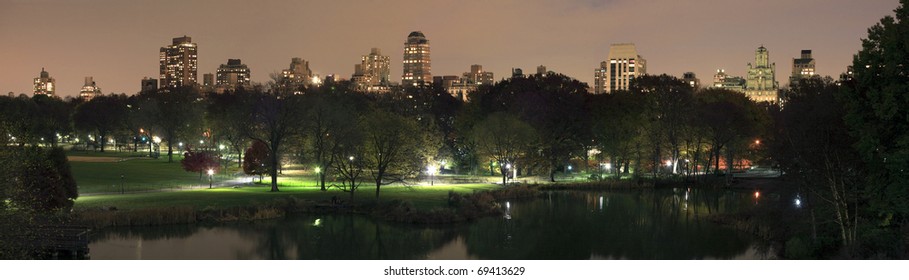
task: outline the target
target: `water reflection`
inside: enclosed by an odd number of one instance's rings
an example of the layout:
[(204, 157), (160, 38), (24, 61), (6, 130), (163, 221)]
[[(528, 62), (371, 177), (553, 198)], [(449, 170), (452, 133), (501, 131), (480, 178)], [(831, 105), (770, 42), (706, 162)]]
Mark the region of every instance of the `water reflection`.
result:
[(733, 211), (753, 205), (752, 193), (691, 189), (668, 189), (651, 191), (611, 192), (553, 192), (533, 201), (506, 201), (503, 216), (482, 219), (468, 225), (444, 226), (417, 226), (386, 223), (356, 215), (305, 215), (261, 222), (213, 226), (175, 226), (108, 230), (94, 236), (90, 246), (92, 258), (99, 259), (716, 259), (761, 258), (761, 250), (756, 249), (751, 236), (706, 220), (707, 214)]

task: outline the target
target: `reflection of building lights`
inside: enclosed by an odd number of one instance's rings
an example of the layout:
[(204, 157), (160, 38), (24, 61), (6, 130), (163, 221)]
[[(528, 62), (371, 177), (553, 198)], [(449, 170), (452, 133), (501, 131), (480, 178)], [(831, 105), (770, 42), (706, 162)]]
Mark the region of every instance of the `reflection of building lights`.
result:
[(321, 219), (317, 219), (313, 222), (313, 226), (319, 227), (320, 225), (321, 227)]
[(755, 191), (754, 196), (756, 199), (760, 197), (760, 193), (759, 191)]
[(794, 202), (796, 207), (800, 207), (801, 205), (801, 200), (798, 198), (796, 198)]

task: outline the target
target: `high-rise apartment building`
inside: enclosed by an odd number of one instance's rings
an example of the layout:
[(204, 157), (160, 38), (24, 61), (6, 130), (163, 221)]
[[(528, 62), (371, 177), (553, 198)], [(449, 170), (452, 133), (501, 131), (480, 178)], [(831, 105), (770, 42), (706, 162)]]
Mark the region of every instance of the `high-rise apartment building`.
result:
[(646, 74), (646, 61), (643, 57), (639, 55), (634, 44), (629, 43), (611, 44), (607, 60), (600, 63), (600, 68), (595, 69), (595, 84), (594, 93), (598, 94), (603, 93), (609, 93), (618, 90), (627, 90), (632, 79)]
[(774, 103), (778, 102), (778, 91), (779, 87), (778, 83), (775, 79), (775, 63), (769, 63), (769, 52), (765, 47), (761, 46), (755, 51), (755, 60), (754, 64), (748, 62), (748, 75), (747, 73), (745, 92), (746, 96), (757, 102), (769, 102)]
[(801, 58), (793, 58), (793, 62), (792, 71), (790, 78), (790, 87), (797, 85), (800, 79), (807, 79), (813, 76), (817, 75), (815, 71), (815, 60), (812, 56), (812, 50), (801, 50)]
[(184, 36), (172, 39), (172, 45), (160, 48), (160, 75), (159, 80), (161, 88), (197, 85), (197, 45), (191, 41), (191, 37)]
[(314, 76), (309, 66), (309, 62), (298, 57), (293, 57), (288, 69), (283, 69), (282, 74), (281, 87), (288, 87), (297, 90), (302, 86), (312, 84)]
[(427, 85), (431, 83), (433, 78), (431, 72), (430, 46), (428, 41), (422, 32), (415, 31), (410, 33), (404, 44), (404, 46), (402, 85), (409, 86)]
[(233, 89), (239, 86), (242, 87), (247, 87), (251, 85), (250, 76), (250, 69), (238, 59), (228, 59), (227, 64), (221, 64), (216, 73), (216, 86), (223, 89)]
[(388, 92), (390, 83), (390, 58), (381, 54), (380, 48), (372, 48), (370, 54), (362, 56), (361, 63), (355, 65), (355, 70), (351, 80), (357, 90), (364, 92)]
[(55, 79), (49, 76), (49, 74), (43, 67), (42, 70), (37, 78), (34, 78), (34, 92), (33, 90), (34, 95), (42, 95), (55, 96), (55, 92), (56, 88)]
[(84, 85), (80, 91), (79, 95), (83, 100), (88, 101), (97, 96), (102, 94), (100, 87), (98, 87), (93, 79), (94, 78), (90, 76), (84, 78)]

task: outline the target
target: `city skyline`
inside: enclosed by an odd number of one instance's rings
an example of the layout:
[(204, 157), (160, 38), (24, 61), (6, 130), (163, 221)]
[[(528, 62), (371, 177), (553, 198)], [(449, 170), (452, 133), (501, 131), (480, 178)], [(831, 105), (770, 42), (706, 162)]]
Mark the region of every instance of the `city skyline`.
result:
[[(57, 82), (56, 96), (77, 96), (88, 75), (108, 92), (137, 93), (142, 77), (157, 77), (158, 49), (177, 37), (189, 36), (199, 45), (199, 73), (212, 73), (229, 58), (240, 58), (254, 73), (252, 82), (265, 83), (271, 73), (279, 73), (294, 56), (309, 61), (314, 74), (351, 77), (351, 65), (359, 61), (364, 49), (379, 47), (390, 57), (392, 81), (399, 82), (396, 73), (402, 73), (403, 42), (411, 31), (422, 31), (432, 43), (432, 76), (458, 75), (473, 64), (483, 65), (489, 72), (510, 73), (510, 68), (522, 68), (526, 74), (539, 64), (594, 86), (592, 70), (605, 60), (611, 44), (634, 42), (641, 56), (648, 60), (648, 73), (680, 76), (685, 72), (693, 72), (703, 80), (712, 76), (719, 67), (734, 76), (744, 76), (755, 49), (763, 44), (771, 53), (771, 61), (786, 70), (803, 49), (811, 49), (817, 62), (817, 74), (835, 77), (846, 69), (867, 31), (883, 15), (891, 15), (898, 1), (814, 1), (755, 3), (745, 1), (680, 3), (665, 1), (642, 3), (626, 1), (574, 1), (554, 3), (531, 1), (505, 1), (464, 6), (456, 3), (436, 2), (404, 10), (395, 8), (415, 1), (343, 1), (328, 3), (270, 1), (262, 5), (231, 1), (192, 1), (162, 17), (163, 10), (176, 5), (146, 1), (120, 3), (116, 1), (94, 0), (72, 3), (65, 1), (0, 1), (0, 35), (19, 42), (0, 46), (4, 64), (0, 77), (0, 91), (31, 94), (32, 81), (44, 67)], [(246, 24), (224, 31), (218, 18), (246, 20)], [(788, 70), (775, 77), (782, 87), (788, 84)], [(97, 14), (97, 20), (79, 20), (86, 14)]]

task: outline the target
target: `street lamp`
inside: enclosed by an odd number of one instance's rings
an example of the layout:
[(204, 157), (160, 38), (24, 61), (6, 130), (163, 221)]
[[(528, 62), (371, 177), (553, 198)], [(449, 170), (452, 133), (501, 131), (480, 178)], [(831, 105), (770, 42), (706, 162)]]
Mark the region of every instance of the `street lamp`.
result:
[(208, 169), (207, 173), (209, 177), (209, 189), (213, 188), (212, 187), (212, 184), (214, 171), (213, 169)]
[(431, 179), (431, 186), (435, 185), (434, 184), (434, 175), (437, 171), (437, 167), (431, 165), (427, 167), (427, 171), (430, 175)]
[[(319, 186), (321, 182), (321, 168), (320, 166), (316, 166), (314, 169), (314, 171), (316, 175), (316, 186)], [(324, 189), (323, 190), (324, 192)]]

